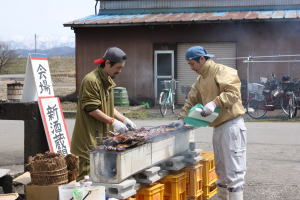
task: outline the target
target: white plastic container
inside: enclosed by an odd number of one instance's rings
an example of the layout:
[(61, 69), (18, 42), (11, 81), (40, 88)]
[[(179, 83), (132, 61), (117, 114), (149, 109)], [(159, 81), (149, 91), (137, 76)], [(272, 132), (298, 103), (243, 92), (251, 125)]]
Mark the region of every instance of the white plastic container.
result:
[(204, 117), (201, 115), (202, 109), (200, 108), (195, 108), (195, 109), (190, 112), (189, 111), (188, 117), (189, 117), (200, 120), (205, 121), (210, 123), (214, 121), (218, 116), (219, 114), (216, 112), (214, 112), (210, 115), (206, 117)]
[(80, 184), (78, 183), (76, 184), (69, 184), (61, 185), (58, 187), (59, 193), (59, 200), (69, 200), (73, 197), (72, 195), (72, 191), (75, 189), (80, 187)]
[[(105, 200), (105, 187), (96, 185), (88, 185), (90, 186), (83, 185), (79, 184), (81, 183), (78, 183), (74, 184), (70, 184), (60, 185), (59, 188), (59, 200), (69, 200), (73, 198), (74, 200), (80, 200), (84, 198), (86, 199), (84, 200)], [(75, 193), (80, 195), (77, 195), (77, 199), (74, 195)]]

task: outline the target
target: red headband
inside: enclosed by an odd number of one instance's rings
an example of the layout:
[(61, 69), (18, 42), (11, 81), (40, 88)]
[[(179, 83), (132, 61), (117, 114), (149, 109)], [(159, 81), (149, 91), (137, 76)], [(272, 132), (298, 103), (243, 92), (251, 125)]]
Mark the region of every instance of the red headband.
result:
[(107, 60), (102, 59), (104, 58), (101, 58), (94, 60), (94, 64), (100, 64), (106, 61)]

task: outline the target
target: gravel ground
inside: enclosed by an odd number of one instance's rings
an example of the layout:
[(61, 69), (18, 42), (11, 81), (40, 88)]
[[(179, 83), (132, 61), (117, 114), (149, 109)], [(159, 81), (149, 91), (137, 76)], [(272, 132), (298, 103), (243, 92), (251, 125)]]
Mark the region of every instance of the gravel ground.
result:
[[(245, 200), (300, 200), (300, 180), (299, 178), (300, 170), (299, 166), (300, 162), (300, 136), (299, 132), (300, 128), (299, 118), (299, 113), (294, 123), (270, 122), (256, 122), (247, 115), (243, 116), (247, 122), (248, 129), (247, 172), (247, 180), (245, 190)], [(1, 130), (0, 130), (1, 163), (1, 168), (10, 168), (12, 174), (21, 173), (24, 169), (22, 164), (23, 158), (23, 136), (20, 136), (23, 130), (23, 122), (14, 122), (6, 121), (0, 124)], [(75, 78), (70, 77), (58, 78), (53, 80), (55, 93), (58, 96), (69, 94), (75, 91)], [(196, 135), (197, 146), (206, 151), (212, 151), (211, 139), (212, 133), (212, 128), (202, 128), (200, 134)], [(264, 120), (277, 120), (288, 121), (280, 109), (272, 112), (268, 112)], [(137, 121), (138, 125), (149, 126), (165, 124), (171, 121), (159, 120), (155, 120)], [(0, 99), (6, 99), (6, 84), (13, 82), (0, 80)], [(148, 110), (152, 118), (161, 118), (158, 108)], [(16, 144), (1, 143), (4, 141), (3, 137), (14, 138), (19, 138), (11, 141), (16, 141)], [(169, 113), (166, 118), (174, 120), (181, 109), (178, 107), (175, 112), (175, 114)], [(71, 132), (74, 125), (74, 120), (68, 120), (69, 131)], [(5, 164), (5, 161), (9, 161), (9, 164)], [(214, 196), (213, 200), (217, 200)]]
[[(300, 162), (300, 136), (299, 132), (300, 128), (300, 123), (276, 122), (247, 122), (246, 125), (248, 129), (247, 162), (247, 170), (244, 200), (300, 200), (300, 180), (299, 178), (300, 170), (299, 166)], [(20, 135), (23, 129), (23, 122), (19, 121), (5, 121), (0, 121), (0, 127), (6, 131), (0, 133), (0, 152), (1, 162), (0, 166), (3, 168), (10, 168), (14, 174), (20, 172), (24, 169), (21, 164), (23, 160), (23, 139)], [(212, 128), (206, 127), (198, 129), (195, 135), (196, 146), (204, 151), (212, 151)], [(155, 126), (164, 124), (168, 124), (172, 120), (134, 120), (138, 126)], [(67, 126), (71, 134), (75, 123), (73, 119), (67, 119)], [(4, 164), (10, 160), (3, 157), (10, 154), (12, 164)], [(19, 165), (14, 164), (13, 161), (18, 161)], [(8, 138), (17, 138), (13, 140)], [(13, 147), (14, 151), (10, 151)], [(213, 200), (217, 200), (214, 196)]]

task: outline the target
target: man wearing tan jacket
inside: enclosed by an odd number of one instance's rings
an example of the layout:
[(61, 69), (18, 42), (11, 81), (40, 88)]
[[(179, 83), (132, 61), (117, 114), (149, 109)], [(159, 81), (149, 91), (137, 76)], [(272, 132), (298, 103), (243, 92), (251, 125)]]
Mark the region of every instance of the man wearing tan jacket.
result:
[(187, 99), (178, 117), (182, 119), (186, 116), (191, 107), (199, 103), (205, 106), (201, 115), (205, 117), (211, 114), (218, 107), (221, 111), (219, 116), (209, 125), (214, 128), (213, 133), (213, 145), (216, 163), (216, 171), (219, 178), (218, 183), (219, 193), (218, 197), (222, 200), (228, 199), (231, 200), (243, 200), (243, 191), (244, 179), (246, 172), (246, 128), (242, 116), (245, 112), (242, 103), (240, 90), (241, 84), (236, 70), (232, 68), (216, 63), (211, 59), (213, 55), (207, 53), (203, 47), (199, 46), (194, 46), (187, 50), (185, 57), (192, 70), (199, 74), (190, 91)]

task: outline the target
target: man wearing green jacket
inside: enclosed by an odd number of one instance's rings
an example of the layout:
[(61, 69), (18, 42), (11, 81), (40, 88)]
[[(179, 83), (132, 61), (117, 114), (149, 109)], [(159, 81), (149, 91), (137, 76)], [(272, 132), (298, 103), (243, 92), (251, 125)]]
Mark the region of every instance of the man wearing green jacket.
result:
[[(243, 192), (244, 180), (246, 172), (246, 128), (242, 116), (245, 112), (242, 103), (240, 89), (241, 83), (236, 70), (221, 64), (216, 63), (211, 59), (213, 55), (207, 53), (203, 47), (199, 46), (194, 46), (187, 50), (185, 57), (192, 70), (199, 74), (190, 91), (187, 99), (179, 115), (179, 119), (183, 119), (191, 108), (198, 103), (204, 105), (201, 115), (205, 117), (211, 114), (218, 107), (221, 111), (219, 115), (209, 126), (214, 127), (213, 134), (213, 145), (216, 164), (216, 172), (219, 178), (218, 183), (218, 195), (220, 200), (243, 200)], [(181, 120), (176, 123), (182, 123)]]
[(103, 57), (95, 61), (94, 63), (99, 65), (98, 67), (86, 75), (82, 81), (80, 89), (77, 109), (76, 120), (71, 145), (71, 152), (79, 157), (79, 175), (78, 180), (81, 180), (84, 176), (89, 174), (90, 170), (89, 152), (97, 145), (97, 137), (105, 137), (109, 131), (113, 131), (117, 133), (124, 133), (129, 129), (136, 129), (136, 125), (129, 119), (125, 117), (114, 108), (114, 100), (113, 89), (116, 85), (113, 80), (121, 71), (125, 67), (126, 55), (120, 48), (112, 47), (107, 49)]

